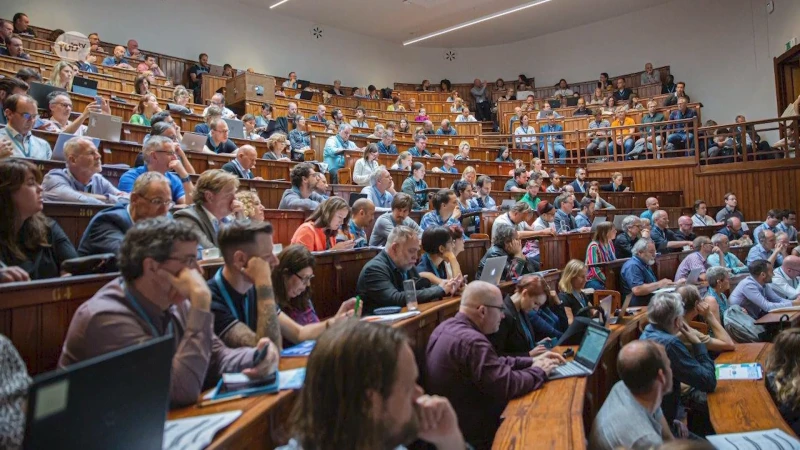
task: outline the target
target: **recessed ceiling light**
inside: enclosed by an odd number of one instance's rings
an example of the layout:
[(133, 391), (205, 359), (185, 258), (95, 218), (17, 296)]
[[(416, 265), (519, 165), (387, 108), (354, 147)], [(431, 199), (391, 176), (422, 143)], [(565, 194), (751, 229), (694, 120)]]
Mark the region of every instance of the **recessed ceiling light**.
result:
[(281, 0), (274, 4), (269, 7), (271, 9), (272, 9), (285, 3), (289, 1), (290, 0)]
[(474, 25), (519, 11), (541, 4), (548, 2), (553, 0), (534, 0), (534, 1), (512, 8), (485, 16), (480, 18), (476, 19), (438, 31), (407, 41), (403, 42), (404, 46), (410, 45), (422, 41)]

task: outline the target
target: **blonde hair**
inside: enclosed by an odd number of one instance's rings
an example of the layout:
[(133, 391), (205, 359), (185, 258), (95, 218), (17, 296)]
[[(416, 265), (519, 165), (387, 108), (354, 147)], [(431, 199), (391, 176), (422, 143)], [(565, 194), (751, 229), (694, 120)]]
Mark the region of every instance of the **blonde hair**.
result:
[(464, 170), (462, 174), (462, 179), (464, 179), (466, 174), (471, 173), (475, 173), (477, 176), (477, 172), (476, 169), (472, 166), (467, 166)]
[(239, 179), (234, 175), (220, 169), (214, 169), (205, 171), (198, 179), (193, 195), (193, 200), (196, 205), (200, 206), (204, 205), (206, 192), (218, 193), (228, 186), (233, 186), (237, 190), (239, 186)]
[[(55, 64), (52, 70), (50, 78), (48, 84), (54, 86), (61, 87), (60, 73), (63, 68), (68, 67), (75, 69), (71, 63), (62, 60)], [(68, 91), (71, 90), (72, 84), (72, 80), (70, 80), (69, 85), (65, 87)]]
[(149, 99), (151, 97), (157, 101), (157, 97), (153, 94), (152, 93), (148, 93), (143, 95), (142, 95), (136, 108), (134, 112), (143, 116), (144, 116), (145, 112), (145, 108), (144, 105)]
[(471, 147), (468, 141), (464, 140), (462, 140), (459, 144), (459, 153), (465, 146), (470, 148), (472, 148)]
[(189, 96), (188, 90), (183, 86), (179, 85), (174, 88), (173, 93), (173, 100), (177, 100), (178, 97), (184, 95)]
[(251, 218), (255, 216), (256, 212), (256, 208), (260, 206), (263, 208), (257, 193), (249, 190), (242, 190), (236, 193), (236, 199), (243, 204), (243, 212), (246, 217)]
[(583, 270), (587, 268), (584, 262), (576, 259), (572, 259), (565, 266), (558, 284), (559, 290), (566, 293), (571, 293), (573, 289), (571, 284), (573, 279)]
[(274, 152), (275, 150), (276, 143), (288, 144), (287, 139), (285, 134), (281, 133), (274, 133), (267, 139), (266, 143), (269, 150)]

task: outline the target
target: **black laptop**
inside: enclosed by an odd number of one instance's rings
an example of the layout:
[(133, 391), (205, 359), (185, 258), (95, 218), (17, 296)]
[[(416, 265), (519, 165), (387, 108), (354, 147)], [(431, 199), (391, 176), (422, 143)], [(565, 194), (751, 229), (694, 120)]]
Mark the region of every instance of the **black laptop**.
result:
[(577, 106), (578, 102), (578, 101), (580, 97), (576, 97), (572, 96), (574, 97), (567, 97), (566, 100), (566, 105), (571, 107), (576, 106)]
[(310, 85), (310, 82), (306, 80), (297, 80), (296, 83), (296, 89), (301, 90)]
[(78, 94), (92, 97), (93, 98), (97, 96), (97, 91), (98, 83), (97, 81), (86, 78), (75, 76), (73, 79), (72, 92)]
[(171, 361), (175, 348), (172, 333), (168, 335), (75, 364), (66, 368), (37, 376), (29, 390), (24, 449), (117, 449), (161, 449), (169, 399)]
[(36, 82), (31, 82), (28, 94), (31, 97), (36, 101), (40, 110), (48, 110), (49, 102), (47, 98), (50, 93), (56, 91), (66, 92), (66, 89)]
[(313, 100), (313, 98), (314, 92), (310, 91), (306, 91), (304, 90), (300, 92), (300, 99), (303, 100), (309, 101)]

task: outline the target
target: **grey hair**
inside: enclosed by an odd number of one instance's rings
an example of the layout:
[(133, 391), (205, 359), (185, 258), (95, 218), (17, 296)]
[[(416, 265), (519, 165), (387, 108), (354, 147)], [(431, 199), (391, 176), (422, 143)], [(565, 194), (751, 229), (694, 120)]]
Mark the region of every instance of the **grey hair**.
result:
[(684, 309), (681, 296), (677, 293), (671, 292), (669, 293), (660, 293), (655, 295), (649, 303), (647, 312), (648, 320), (651, 324), (655, 325), (663, 330), (670, 330), (675, 319), (684, 315)]
[(640, 216), (640, 221), (643, 227), (646, 225), (650, 225), (651, 223), (650, 219), (646, 218), (641, 218)]
[(788, 236), (788, 233), (784, 232), (779, 232), (775, 234), (776, 241), (779, 240), (785, 236), (789, 237)]
[(369, 181), (371, 186), (375, 186), (380, 178), (383, 176), (383, 172), (388, 172), (385, 166), (380, 166), (374, 171), (370, 174)]
[(338, 131), (340, 132), (348, 130), (352, 130), (352, 126), (347, 123), (344, 123), (344, 122), (340, 124), (339, 127)]
[(417, 233), (411, 228), (407, 226), (403, 225), (399, 225), (394, 227), (387, 238), (386, 247), (390, 247), (396, 243), (400, 245), (404, 244), (408, 240), (413, 237), (418, 237)]
[(631, 250), (632, 255), (637, 255), (641, 253), (646, 250), (647, 246), (650, 244), (654, 244), (654, 242), (650, 239), (639, 239), (633, 246)]
[(723, 240), (727, 240), (729, 238), (725, 235), (720, 233), (715, 233), (711, 238), (711, 242), (716, 246), (718, 246)]
[(150, 185), (158, 182), (167, 184), (169, 187), (169, 182), (164, 175), (159, 172), (149, 171), (143, 173), (136, 178), (131, 192), (141, 196), (144, 196), (149, 190)]
[(699, 251), (702, 246), (707, 243), (711, 243), (711, 240), (706, 236), (698, 236), (692, 243), (693, 248), (695, 251)]
[(726, 268), (719, 266), (713, 266), (706, 270), (706, 276), (708, 284), (712, 288), (718, 284), (721, 281), (729, 277), (729, 272)]
[(393, 130), (386, 128), (384, 131), (384, 137), (388, 136), (392, 138), (394, 138), (394, 134), (395, 134)]
[(513, 236), (516, 231), (516, 229), (511, 226), (503, 224), (500, 224), (497, 230), (495, 230), (492, 239), (492, 245), (502, 248), (506, 245), (505, 244), (513, 240)]
[(385, 129), (384, 125), (380, 124), (376, 124), (374, 128), (374, 132), (376, 132), (376, 133), (381, 130), (383, 130)]
[(760, 230), (757, 236), (757, 237), (759, 244), (763, 244), (765, 242), (766, 236), (766, 231), (768, 231), (763, 229), (761, 230)]
[(171, 139), (163, 136), (151, 136), (143, 146), (143, 152), (146, 162), (153, 153), (162, 149), (165, 145), (169, 144), (171, 147), (174, 143)]
[(80, 149), (82, 145), (86, 144), (89, 145), (93, 145), (93, 141), (87, 137), (75, 136), (77, 137), (70, 138), (64, 145), (63, 149), (64, 155), (68, 157), (71, 156)]
[(623, 219), (621, 223), (623, 230), (628, 231), (634, 224), (640, 218), (634, 215), (629, 215)]
[(660, 219), (662, 216), (666, 215), (666, 211), (662, 210), (657, 210), (652, 214), (652, 218), (653, 222)]
[(151, 258), (159, 262), (166, 261), (170, 256), (176, 241), (185, 242), (198, 242), (199, 238), (197, 233), (190, 224), (167, 217), (160, 217), (137, 222), (127, 232), (120, 247), (118, 255), (118, 268), (125, 281), (132, 282), (142, 276), (144, 271), (143, 263), (146, 258)]

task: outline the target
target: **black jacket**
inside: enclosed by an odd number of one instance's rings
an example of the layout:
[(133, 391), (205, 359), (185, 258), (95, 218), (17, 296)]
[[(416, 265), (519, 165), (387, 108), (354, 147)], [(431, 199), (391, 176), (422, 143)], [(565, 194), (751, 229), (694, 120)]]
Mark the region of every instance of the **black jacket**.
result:
[(517, 259), (512, 256), (507, 254), (505, 250), (499, 247), (493, 245), (485, 254), (483, 258), (480, 260), (475, 279), (480, 279), (484, 266), (488, 258), (504, 256), (508, 258), (502, 274), (501, 281), (511, 281), (514, 276), (518, 277), (526, 274), (533, 273), (536, 271), (534, 266), (526, 259)]
[[(404, 273), (393, 264), (386, 251), (382, 251), (364, 266), (357, 281), (356, 291), (364, 302), (364, 313), (371, 314), (377, 308), (389, 306), (406, 306), (406, 301), (403, 289)], [(414, 279), (416, 288), (416, 295), (418, 303), (425, 303), (442, 298), (445, 294), (444, 290), (438, 285), (432, 286), (429, 280), (420, 277), (415, 267), (412, 266), (406, 273), (408, 279)]]
[(517, 310), (512, 301), (510, 296), (506, 295), (503, 300), (504, 306), (504, 317), (501, 321), (497, 332), (487, 337), (495, 348), (498, 354), (502, 356), (529, 356), (529, 353), (535, 345), (535, 340), (532, 346), (528, 339), (523, 327), (523, 322), (526, 324), (531, 334), (531, 339), (535, 339), (534, 332), (533, 326), (527, 314)]
[(91, 255), (107, 253), (117, 253), (124, 237), (126, 233), (133, 225), (132, 220), (127, 210), (127, 205), (119, 205), (102, 210), (93, 217), (83, 234), (78, 247), (78, 255), (82, 257)]
[(578, 312), (583, 308), (587, 306), (591, 306), (592, 302), (583, 292), (579, 292), (581, 298), (576, 298), (573, 293), (559, 292), (558, 297), (564, 305), (565, 307), (569, 307), (571, 309), (573, 317), (578, 317)]
[(632, 240), (626, 232), (623, 231), (618, 233), (618, 234), (614, 241), (615, 254), (617, 259), (628, 258), (632, 257), (632, 249), (633, 245), (637, 242), (639, 238), (635, 238)]

